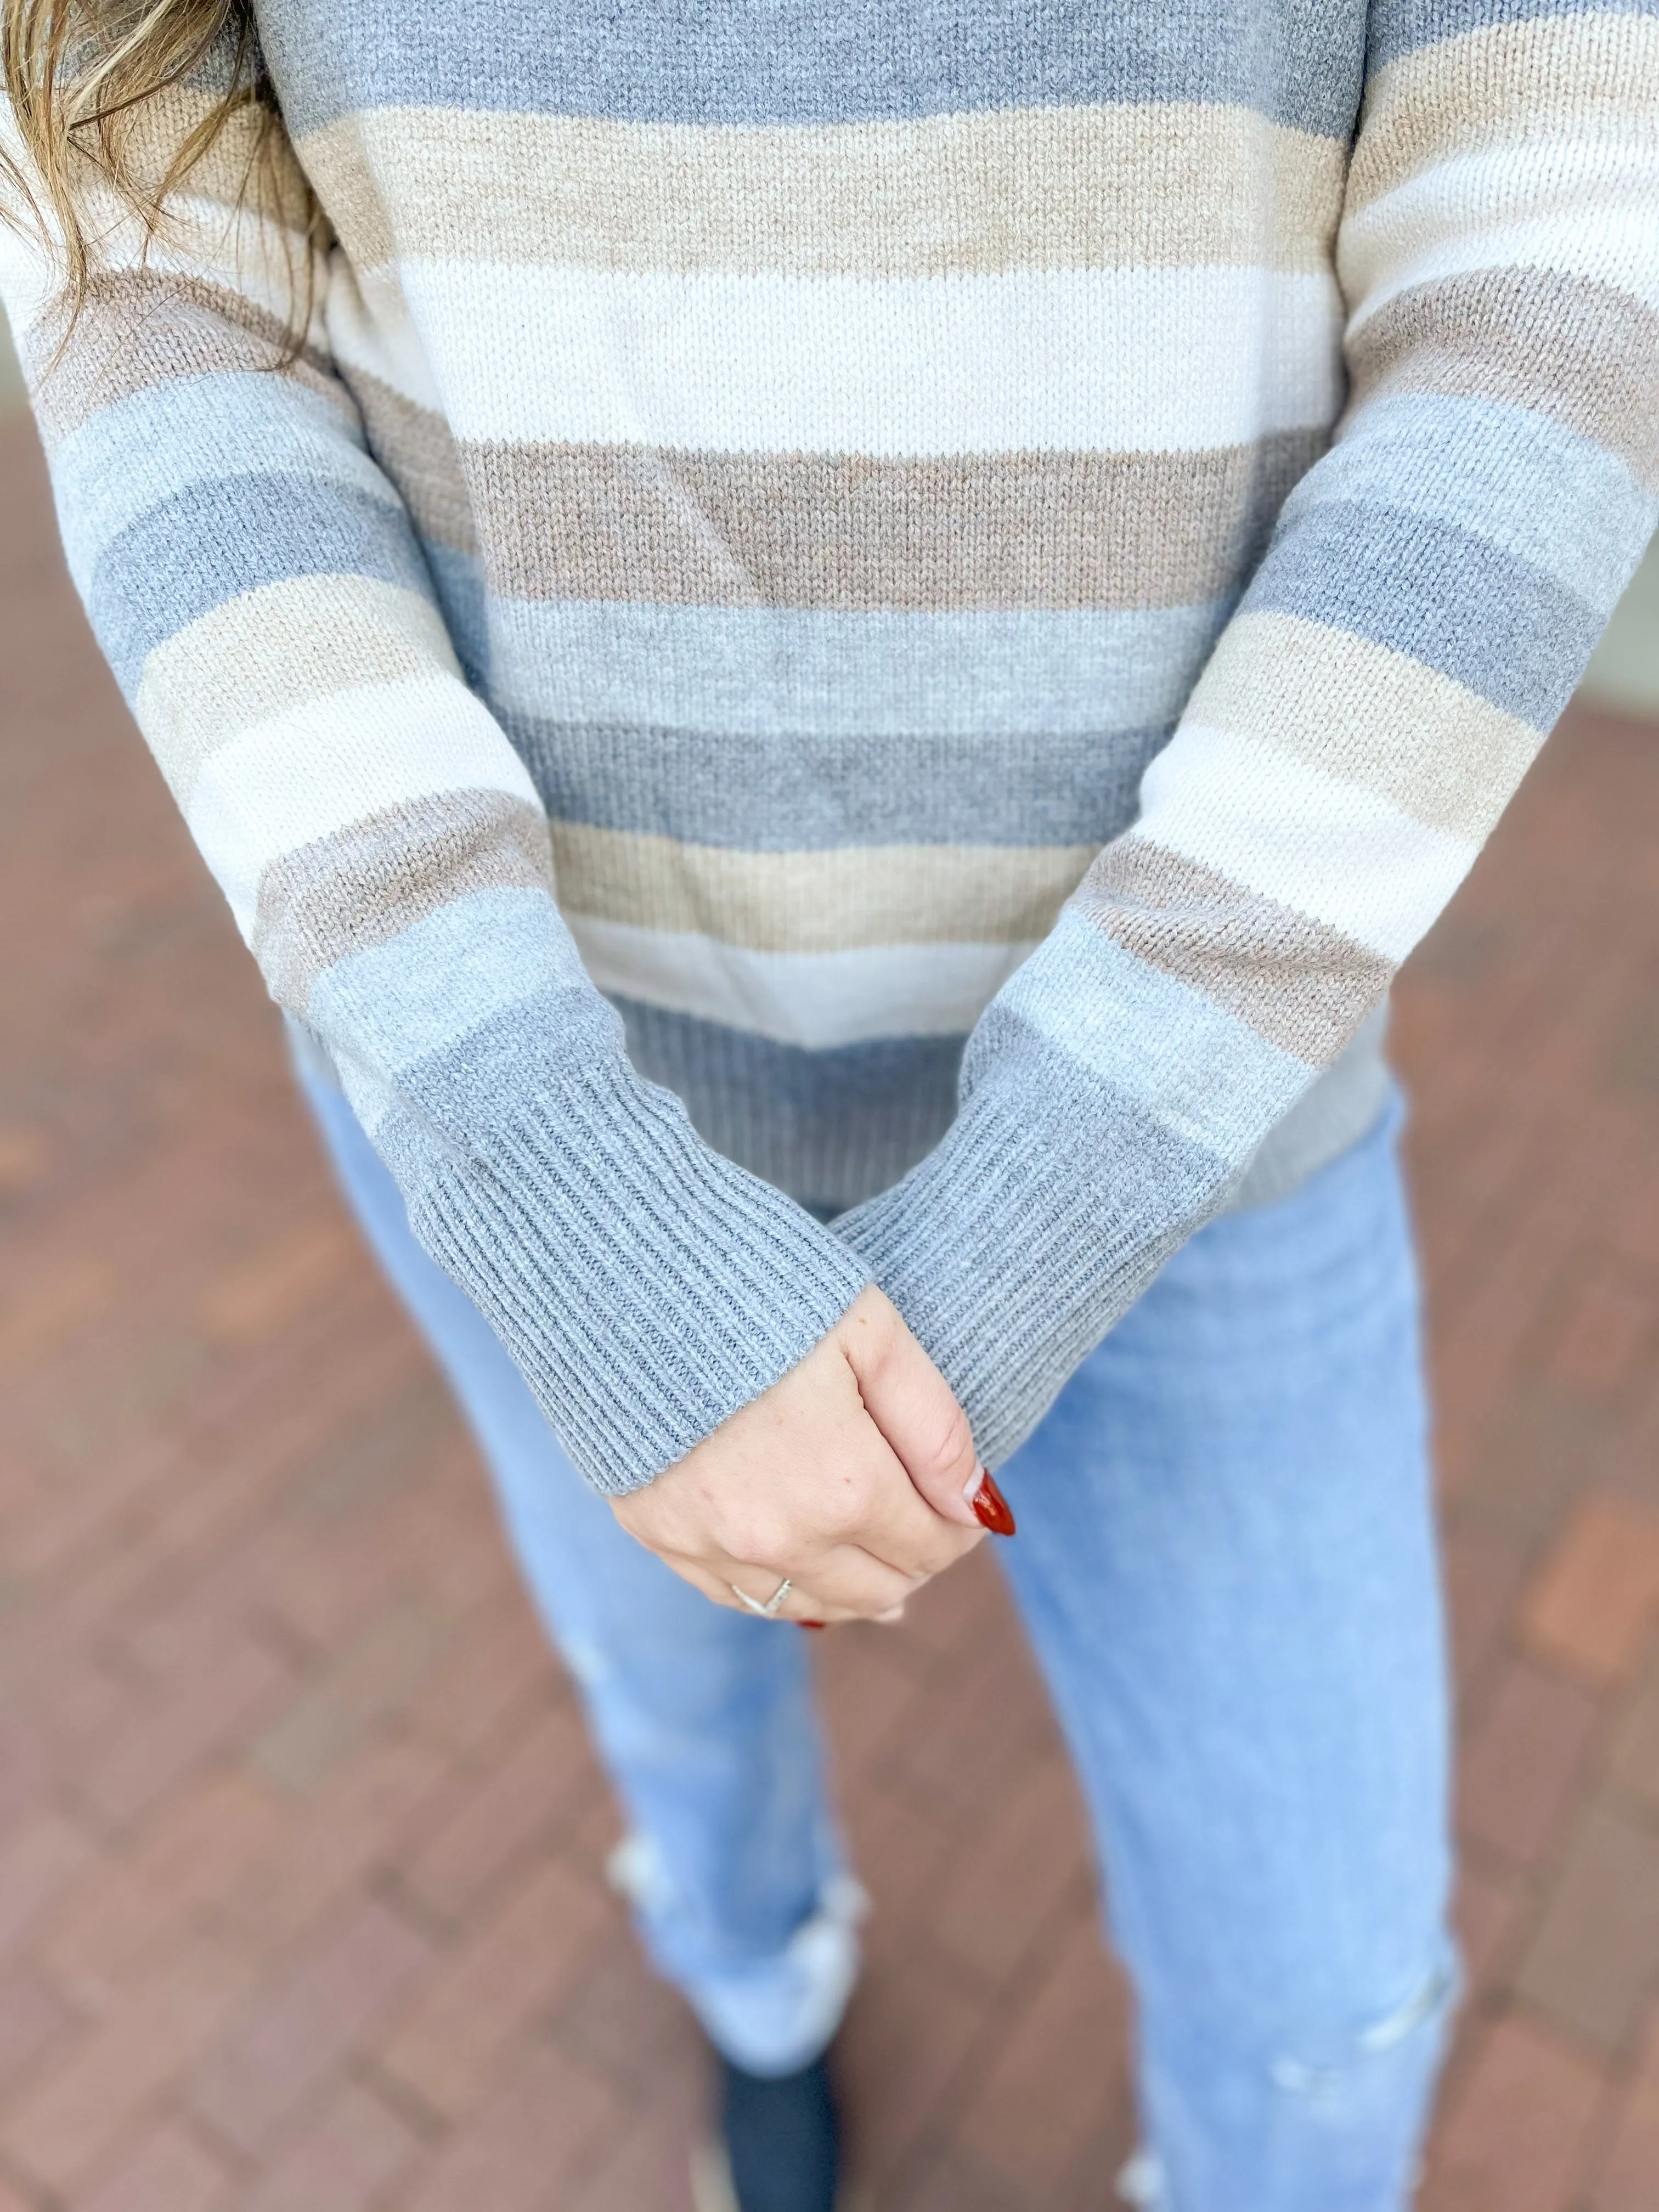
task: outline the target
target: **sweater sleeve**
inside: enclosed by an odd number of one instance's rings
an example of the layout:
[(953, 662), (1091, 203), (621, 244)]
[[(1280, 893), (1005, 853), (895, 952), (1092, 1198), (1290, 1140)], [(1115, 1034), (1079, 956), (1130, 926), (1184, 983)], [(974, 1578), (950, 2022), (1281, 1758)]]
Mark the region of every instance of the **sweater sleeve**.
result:
[[(804, 1356), (868, 1280), (861, 1262), (803, 1209), (706, 1148), (675, 1099), (632, 1072), (616, 1014), (587, 979), (555, 902), (548, 826), (534, 787), (504, 733), (463, 678), (408, 512), (368, 449), (360, 415), (328, 349), (331, 297), (355, 279), (307, 234), (304, 187), (286, 143), (258, 212), (242, 199), (252, 118), (245, 114), (189, 178), (149, 246), (111, 195), (88, 210), (99, 262), (78, 319), (67, 318), (53, 258), (22, 217), (0, 230), (0, 277), (47, 453), (69, 562), (98, 638), (274, 997), (319, 1036), (406, 1199), (415, 1234), (493, 1323), (574, 1461), (597, 1488), (619, 1494), (652, 1478)], [(138, 118), (155, 174), (212, 95), (206, 86), (161, 94)], [(291, 302), (310, 295), (313, 313), (299, 354), (283, 358)], [(0, 107), (9, 154), (25, 163), (14, 120)]]
[(1334, 447), (1301, 482), (1169, 745), (1146, 775), (1139, 823), (1102, 853), (1048, 937), (992, 1002), (969, 1042), (958, 1121), (907, 1179), (838, 1223), (955, 1387), (993, 1465), (1024, 1441), (1069, 1374), (1183, 1240), (1221, 1206), (1266, 1133), (1351, 1036), (1457, 886), (1569, 696), (1655, 521), (1659, 475), (1659, 17), (1650, 0), (1372, 0), (1366, 88), (1337, 243), (1351, 400)]

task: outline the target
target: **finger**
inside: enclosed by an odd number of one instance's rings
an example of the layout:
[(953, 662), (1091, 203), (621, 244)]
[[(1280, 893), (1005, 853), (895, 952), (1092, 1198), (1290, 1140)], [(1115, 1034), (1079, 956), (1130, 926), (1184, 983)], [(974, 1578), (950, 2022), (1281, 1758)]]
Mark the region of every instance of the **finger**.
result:
[(977, 1530), (980, 1525), (969, 1500), (970, 1480), (978, 1464), (969, 1425), (947, 1382), (890, 1304), (865, 1304), (881, 1294), (866, 1292), (844, 1317), (837, 1332), (857, 1381), (865, 1407), (922, 1498), (938, 1516), (957, 1526)]
[[(736, 1567), (733, 1578), (726, 1578), (704, 1563), (683, 1554), (658, 1553), (672, 1571), (718, 1606), (757, 1618), (753, 1607), (744, 1604), (738, 1590), (744, 1590), (763, 1606), (766, 1601), (759, 1597), (760, 1571)], [(836, 1625), (865, 1617), (793, 1586), (771, 1619), (794, 1624)]]
[[(804, 1565), (779, 1610), (791, 1619), (879, 1618), (901, 1606), (919, 1585), (918, 1579), (896, 1569), (854, 1542), (823, 1551)], [(752, 1569), (746, 1582), (741, 1567), (734, 1569), (733, 1579), (748, 1588), (755, 1579)]]

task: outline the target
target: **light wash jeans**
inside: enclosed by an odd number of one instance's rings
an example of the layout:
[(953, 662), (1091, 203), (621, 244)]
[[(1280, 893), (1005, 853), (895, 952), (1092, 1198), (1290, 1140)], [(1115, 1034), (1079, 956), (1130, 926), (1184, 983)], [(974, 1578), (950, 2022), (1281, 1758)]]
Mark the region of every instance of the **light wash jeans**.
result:
[[(1052, 1691), (1088, 1799), (1106, 1879), (1112, 1936), (1139, 1993), (1143, 2201), (1170, 2212), (1398, 2212), (1406, 2204), (1456, 1977), (1447, 1935), (1447, 1729), (1441, 1611), (1429, 1496), (1414, 1258), (1395, 1155), (1397, 1107), (1370, 1137), (1282, 1203), (1219, 1219), (1194, 1238), (1077, 1374), (1030, 1443), (998, 1474), (1020, 1528), (998, 1552)], [(859, 1902), (830, 1808), (802, 1635), (710, 1605), (630, 1540), (569, 1468), (513, 1366), (473, 1308), (414, 1244), (398, 1194), (337, 1089), (306, 1085), (357, 1218), (449, 1376), (479, 1437), (527, 1583), (584, 1693), (592, 1727), (633, 1826), (622, 1867), (647, 1949), (731, 2057), (756, 2072), (793, 2070), (828, 2043), (854, 1978)]]

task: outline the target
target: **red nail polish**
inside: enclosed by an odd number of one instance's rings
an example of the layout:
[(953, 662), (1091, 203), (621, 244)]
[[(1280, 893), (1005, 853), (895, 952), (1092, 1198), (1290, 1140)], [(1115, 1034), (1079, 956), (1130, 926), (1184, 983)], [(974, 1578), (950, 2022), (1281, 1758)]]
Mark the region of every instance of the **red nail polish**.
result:
[(973, 1510), (982, 1526), (990, 1532), (1001, 1536), (1012, 1537), (1016, 1532), (1015, 1519), (1006, 1502), (988, 1470), (971, 1502)]
[(821, 1632), (825, 1629), (827, 1624), (822, 1621), (801, 1620), (798, 1625), (804, 1630), (813, 1632)]

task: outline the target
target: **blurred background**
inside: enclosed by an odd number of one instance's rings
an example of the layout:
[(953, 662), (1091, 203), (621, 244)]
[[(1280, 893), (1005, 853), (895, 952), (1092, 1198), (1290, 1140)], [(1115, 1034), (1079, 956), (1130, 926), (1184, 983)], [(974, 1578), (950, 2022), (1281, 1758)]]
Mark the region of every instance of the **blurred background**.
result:
[[(0, 361), (0, 2212), (686, 2212), (685, 2149), (703, 2091), (696, 2044), (674, 2001), (647, 1980), (601, 1870), (618, 1825), (582, 1741), (572, 1697), (515, 1588), (466, 1439), (344, 1218), (301, 1121), (259, 983), (92, 646), (58, 560), (40, 461), (9, 358)], [(1410, 1152), (1430, 1284), (1445, 1522), (1462, 1710), (1461, 1920), (1473, 1976), (1423, 2193), (1431, 2212), (1655, 2212), (1659, 2186), (1659, 562), (1650, 556), (1540, 768), (1399, 991), (1395, 1054), (1416, 1100)], [(846, 2034), (848, 2085), (878, 2212), (1102, 2212), (1131, 2142), (1122, 1993), (1097, 1940), (1081, 1821), (1054, 1731), (984, 1553), (918, 1601), (903, 1630), (838, 1632), (818, 1654), (861, 1871), (876, 1894), (869, 1970)]]

